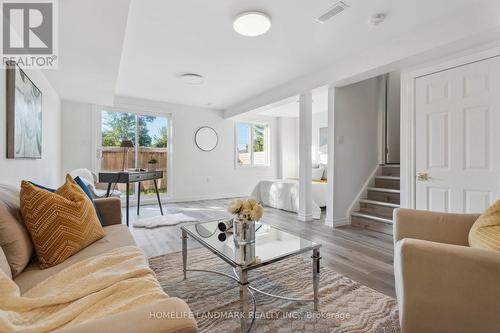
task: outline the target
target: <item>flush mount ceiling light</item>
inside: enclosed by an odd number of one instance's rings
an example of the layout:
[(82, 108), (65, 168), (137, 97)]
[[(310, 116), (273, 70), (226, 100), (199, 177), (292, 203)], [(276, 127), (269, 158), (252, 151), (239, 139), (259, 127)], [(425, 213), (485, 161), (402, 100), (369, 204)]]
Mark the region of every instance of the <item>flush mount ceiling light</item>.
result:
[(192, 85), (199, 85), (205, 82), (205, 81), (204, 77), (198, 74), (190, 73), (186, 73), (181, 75), (180, 74), (180, 78), (184, 83)]
[(265, 33), (270, 29), (271, 25), (271, 20), (270, 16), (262, 12), (254, 11), (250, 11), (239, 14), (235, 19), (233, 25), (234, 30), (238, 33), (244, 36), (254, 37), (261, 35)]

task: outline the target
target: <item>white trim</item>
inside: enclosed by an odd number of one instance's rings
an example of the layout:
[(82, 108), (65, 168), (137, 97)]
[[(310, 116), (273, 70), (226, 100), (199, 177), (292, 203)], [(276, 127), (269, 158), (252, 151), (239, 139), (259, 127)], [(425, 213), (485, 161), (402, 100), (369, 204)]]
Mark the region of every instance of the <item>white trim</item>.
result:
[(416, 174), (415, 167), (415, 117), (414, 102), (415, 84), (416, 76), (409, 73), (403, 72), (401, 76), (401, 108), (400, 160), (400, 204), (401, 208), (415, 208), (415, 180), (414, 175)]
[(367, 197), (367, 194), (368, 188), (374, 184), (375, 176), (380, 172), (381, 168), (379, 165), (377, 165), (365, 182), (362, 187), (358, 194), (356, 196), (354, 200), (349, 207), (347, 211), (347, 216), (348, 224), (351, 224), (351, 214), (355, 211), (360, 209), (360, 205), (359, 202), (363, 197)]
[(479, 61), (498, 56), (500, 56), (500, 47), (496, 45), (484, 51), (484, 46), (477, 49), (469, 50), (468, 54), (452, 59), (441, 60), (440, 62), (429, 63), (425, 65), (403, 71), (401, 77), (401, 180), (401, 195), (400, 206), (403, 208), (416, 208), (416, 189), (415, 178), (416, 172), (415, 167), (416, 159), (415, 154), (416, 132), (416, 122), (415, 117), (416, 113), (415, 106), (415, 84), (417, 78)]
[(334, 199), (335, 195), (334, 184), (335, 165), (334, 161), (335, 145), (335, 125), (334, 121), (335, 117), (335, 86), (329, 86), (328, 89), (328, 150), (327, 177), (327, 184), (328, 188), (327, 197), (328, 200), (327, 203), (325, 225), (332, 227), (334, 226)]
[(379, 85), (379, 90), (378, 94), (382, 97), (379, 99), (378, 122), (378, 164), (385, 164), (387, 155), (386, 153), (387, 145), (386, 138), (387, 116), (387, 94), (388, 74), (385, 74), (379, 77), (380, 84)]
[(98, 110), (97, 105), (91, 105), (91, 127), (90, 132), (92, 149), (91, 158), (92, 171), (97, 174), (100, 169), (100, 165), (101, 143), (102, 140), (100, 132), (101, 122), (101, 114)]
[(347, 218), (338, 218), (336, 219), (325, 219), (325, 224), (326, 226), (334, 228), (343, 226), (350, 225), (349, 219)]
[(333, 219), (332, 219), (327, 216), (325, 219), (324, 225), (325, 224), (326, 226), (333, 227), (334, 227), (334, 223)]
[(313, 220), (313, 214), (304, 214), (300, 212), (298, 212), (297, 215), (297, 219), (300, 221), (305, 222), (309, 222)]
[[(175, 172), (174, 167), (174, 157), (175, 159), (174, 144), (173, 144), (175, 140), (174, 135), (174, 128), (173, 124), (175, 120), (174, 121), (174, 116), (170, 113), (166, 113), (169, 118), (169, 140), (167, 149), (169, 155), (168, 159), (167, 170), (167, 194), (166, 199), (170, 199), (175, 197), (175, 189), (174, 176)], [(165, 114), (160, 112), (159, 114)]]
[(339, 219), (334, 219), (332, 225), (334, 228), (343, 226), (350, 225), (349, 219), (347, 218), (337, 218)]

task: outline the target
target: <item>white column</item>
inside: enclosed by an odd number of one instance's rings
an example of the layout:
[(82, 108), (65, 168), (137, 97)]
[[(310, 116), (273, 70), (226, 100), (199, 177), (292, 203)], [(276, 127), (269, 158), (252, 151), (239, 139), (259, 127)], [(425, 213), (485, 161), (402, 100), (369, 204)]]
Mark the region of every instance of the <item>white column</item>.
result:
[(327, 206), (325, 224), (332, 227), (334, 226), (334, 159), (335, 137), (335, 127), (334, 122), (335, 116), (334, 111), (334, 107), (335, 87), (330, 86), (328, 92), (328, 154), (327, 177), (327, 184), (328, 188), (327, 197)]
[(299, 118), (299, 199), (299, 206), (298, 219), (302, 221), (308, 221), (312, 220), (312, 148), (312, 96), (311, 92), (307, 92), (307, 93), (300, 95)]

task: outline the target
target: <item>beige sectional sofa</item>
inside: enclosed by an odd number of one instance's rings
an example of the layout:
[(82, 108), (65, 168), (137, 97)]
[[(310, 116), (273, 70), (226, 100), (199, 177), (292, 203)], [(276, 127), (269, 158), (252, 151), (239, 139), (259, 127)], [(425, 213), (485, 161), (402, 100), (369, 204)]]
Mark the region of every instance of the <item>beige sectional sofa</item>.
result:
[[(150, 319), (151, 312), (175, 313), (189, 313), (190, 309), (185, 302), (177, 298), (168, 298), (163, 301), (150, 304), (132, 311), (127, 311), (114, 315), (90, 322), (77, 325), (60, 330), (65, 333), (94, 332), (120, 333), (131, 332), (142, 332), (165, 333), (169, 332), (182, 333), (197, 332), (196, 321), (190, 317), (179, 319)], [(98, 209), (103, 218), (106, 236), (69, 258), (64, 262), (56, 266), (47, 269), (41, 270), (35, 257), (33, 257), (27, 267), (13, 278), (14, 282), (19, 286), (21, 293), (25, 292), (38, 283), (67, 267), (82, 260), (108, 251), (116, 248), (136, 244), (126, 225), (121, 224), (121, 204), (119, 198), (107, 198), (95, 200)], [(20, 218), (18, 190), (1, 185), (0, 190), (0, 225), (7, 217), (1, 214), (7, 214)], [(0, 268), (10, 274), (10, 268), (0, 247)], [(2, 245), (7, 246), (5, 237)]]
[(494, 333), (500, 332), (500, 252), (468, 247), (469, 231), (479, 215), (473, 214), (460, 214), (440, 213), (407, 209), (397, 209), (394, 214), (394, 227), (395, 257), (394, 261), (396, 289), (399, 307), (401, 329), (402, 333), (450, 333), (471, 332)]

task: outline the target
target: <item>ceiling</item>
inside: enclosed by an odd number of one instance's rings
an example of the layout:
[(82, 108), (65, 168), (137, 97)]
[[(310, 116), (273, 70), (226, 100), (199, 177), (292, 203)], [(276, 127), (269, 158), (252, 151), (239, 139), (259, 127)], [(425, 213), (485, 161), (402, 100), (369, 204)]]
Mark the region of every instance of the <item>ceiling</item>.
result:
[[(482, 11), (499, 10), (498, 0), (344, 0), (351, 7), (324, 24), (315, 23), (314, 18), (322, 14), (334, 4), (336, 0), (252, 0), (219, 0), (215, 1), (197, 0), (170, 1), (160, 0), (85, 0), (60, 0), (60, 68), (49, 72), (47, 76), (63, 99), (83, 100), (94, 103), (111, 104), (115, 95), (222, 109), (255, 96), (279, 85), (345, 58), (366, 51), (382, 42), (386, 43), (418, 30), (419, 26), (433, 24), (437, 27), (446, 20), (454, 20), (456, 12), (466, 13), (473, 7)], [(259, 37), (246, 37), (238, 35), (232, 28), (233, 18), (244, 10), (261, 10), (272, 16), (272, 26), (269, 32)], [(182, 73), (196, 73), (205, 76), (205, 84), (189, 85), (178, 79)], [(376, 28), (367, 24), (371, 15), (380, 12), (387, 13), (387, 20)]]
[(59, 65), (57, 70), (45, 70), (44, 73), (62, 99), (95, 103), (106, 105), (112, 105), (120, 65), (130, 0), (87, 0), (83, 1), (77, 0), (59, 1)]
[[(252, 111), (252, 114), (274, 117), (278, 117), (293, 118), (299, 117), (299, 96), (292, 96), (292, 97), (270, 104)], [(326, 87), (318, 89), (312, 93), (313, 104), (312, 107), (312, 114), (319, 113), (328, 112), (328, 90)]]

